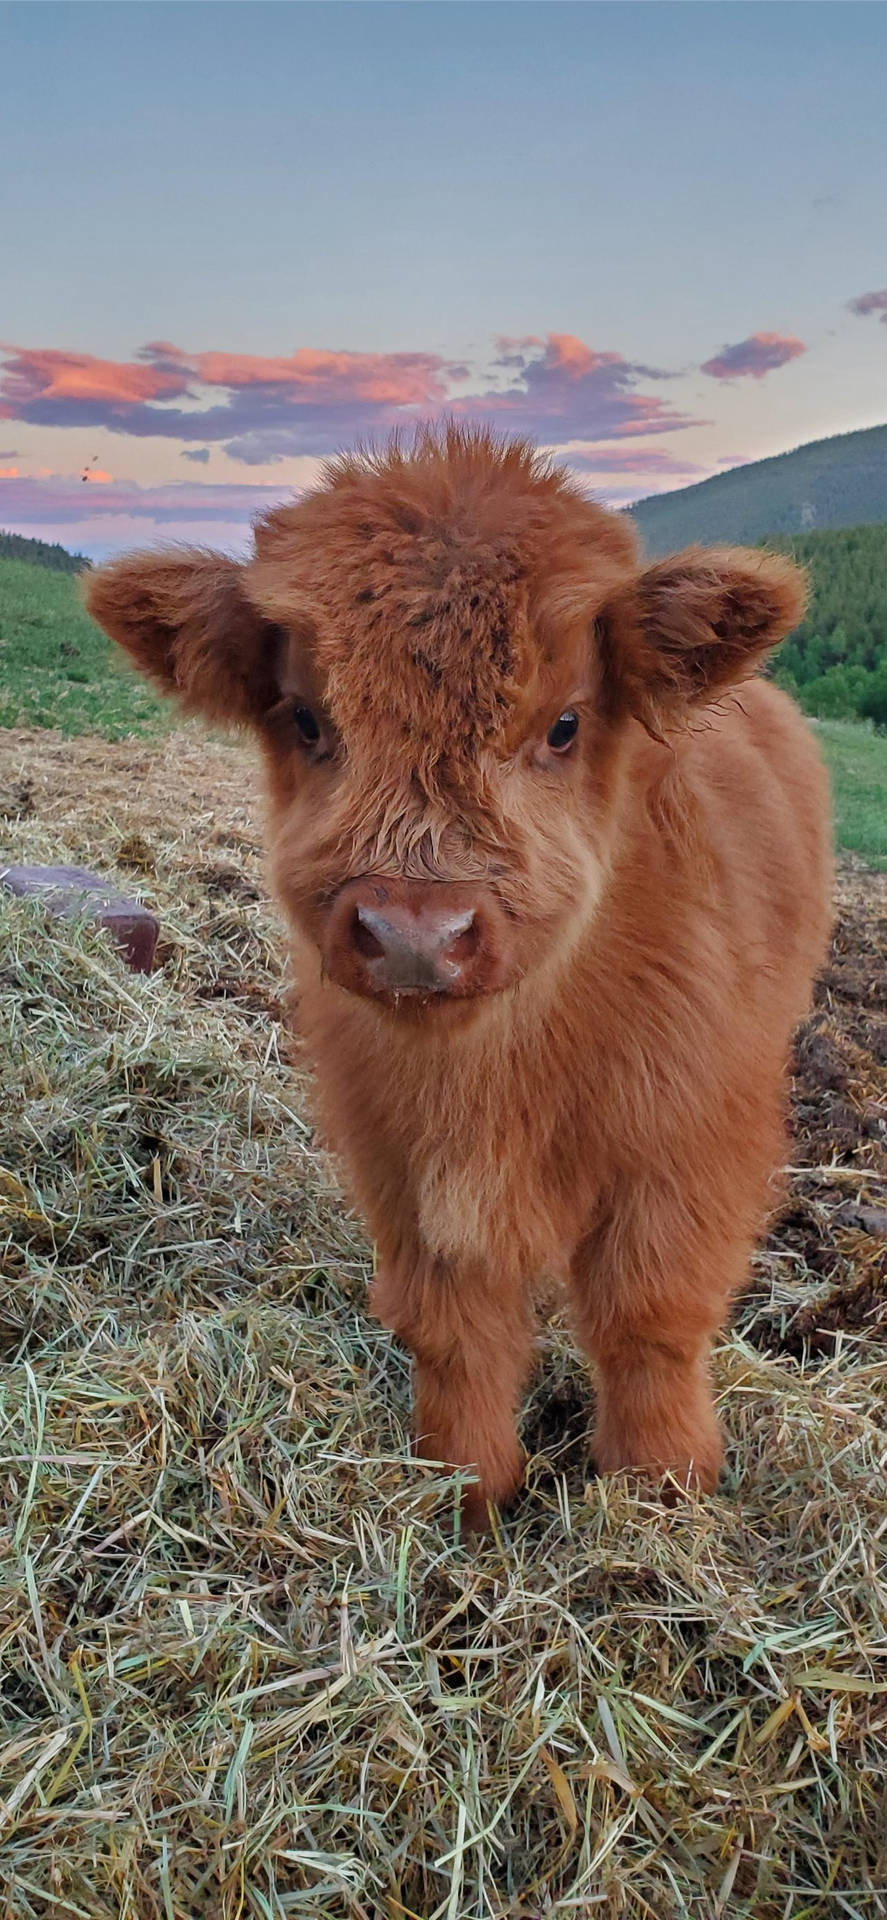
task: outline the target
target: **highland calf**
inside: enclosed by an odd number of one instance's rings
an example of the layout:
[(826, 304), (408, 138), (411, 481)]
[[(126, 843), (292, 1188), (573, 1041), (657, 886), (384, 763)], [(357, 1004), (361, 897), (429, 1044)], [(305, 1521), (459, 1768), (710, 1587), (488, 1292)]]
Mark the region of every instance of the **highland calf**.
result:
[(465, 1498), (466, 1523), (478, 1525), (521, 1481), (516, 1418), (531, 1357), (534, 1283), (543, 1274), (568, 1280), (577, 1332), (597, 1372), (597, 1467), (714, 1487), (722, 1455), (708, 1378), (709, 1346), (745, 1273), (783, 1154), (786, 1056), (827, 937), (830, 868), (827, 783), (810, 735), (790, 699), (753, 673), (802, 612), (803, 578), (786, 558), (762, 551), (693, 549), (645, 566), (628, 523), (603, 510), (527, 446), (452, 427), (378, 455), (338, 459), (315, 491), (264, 516), (245, 564), (206, 552), (148, 553), (118, 560), (88, 576), (90, 611), (157, 684), (212, 721), (248, 724), (259, 736), (267, 772), (273, 881), (289, 925), (303, 1037), (316, 1071), (319, 1114), (378, 1247), (373, 1307), (414, 1353), (417, 1441), (421, 1454), (476, 1473)]

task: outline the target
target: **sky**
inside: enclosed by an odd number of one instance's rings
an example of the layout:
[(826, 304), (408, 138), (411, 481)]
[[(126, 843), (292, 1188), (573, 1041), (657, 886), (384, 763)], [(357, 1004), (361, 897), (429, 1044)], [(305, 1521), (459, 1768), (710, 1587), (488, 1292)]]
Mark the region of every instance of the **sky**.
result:
[(446, 413), (488, 422), (554, 450), (597, 496), (618, 505), (823, 436), (887, 421), (887, 140), (884, 133), (887, 5), (857, 0), (409, 0), (405, 3), (277, 0), (29, 0), (0, 9), (0, 525), (95, 554), (182, 539), (242, 552), (255, 513), (316, 479), (324, 455)]

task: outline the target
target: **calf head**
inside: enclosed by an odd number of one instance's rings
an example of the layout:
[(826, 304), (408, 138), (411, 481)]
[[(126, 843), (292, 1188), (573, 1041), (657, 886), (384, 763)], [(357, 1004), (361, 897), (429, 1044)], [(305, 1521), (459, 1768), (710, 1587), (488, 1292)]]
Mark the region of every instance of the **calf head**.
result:
[(346, 457), (329, 466), (318, 489), (267, 514), (256, 526), (254, 555), (244, 562), (190, 550), (127, 556), (87, 576), (89, 611), (157, 684), (212, 721), (246, 724), (259, 734), (269, 775), (274, 880), (286, 911), (333, 981), (399, 1015), (471, 1006), (554, 963), (591, 921), (624, 816), (631, 741), (641, 725), (659, 741), (742, 679), (796, 622), (803, 607), (803, 578), (783, 556), (758, 551), (693, 549), (645, 568), (627, 521), (603, 510), (524, 444), (451, 428), (374, 456)]

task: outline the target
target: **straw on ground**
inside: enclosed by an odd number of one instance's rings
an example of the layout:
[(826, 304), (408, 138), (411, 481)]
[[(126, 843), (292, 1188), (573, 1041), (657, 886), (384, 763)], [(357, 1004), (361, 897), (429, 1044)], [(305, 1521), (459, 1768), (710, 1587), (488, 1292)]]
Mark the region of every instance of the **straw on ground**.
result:
[[(308, 1088), (282, 1026), (280, 934), (264, 896), (247, 758), (184, 734), (154, 749), (65, 747), (63, 790), (46, 739), (36, 793), (4, 828), (10, 857), (97, 860), (144, 885), (164, 918), (164, 968), (147, 980), (127, 975), (102, 935), (44, 924), (39, 909), (0, 900), (0, 1214), (3, 1522), (0, 1878), (7, 1915), (239, 1920), (576, 1915), (814, 1920), (883, 1914), (887, 1900), (887, 1623), (883, 1322), (801, 1358), (779, 1351), (778, 1328), (824, 1285), (774, 1238), (750, 1300), (716, 1358), (730, 1453), (725, 1492), (666, 1511), (657, 1500), (586, 1476), (589, 1391), (581, 1362), (557, 1316), (540, 1333), (541, 1372), (527, 1408), (528, 1492), (488, 1546), (463, 1548), (449, 1479), (409, 1456), (407, 1362), (366, 1311), (367, 1249), (311, 1130)], [(863, 1158), (835, 1202), (866, 1192), (872, 1166)]]

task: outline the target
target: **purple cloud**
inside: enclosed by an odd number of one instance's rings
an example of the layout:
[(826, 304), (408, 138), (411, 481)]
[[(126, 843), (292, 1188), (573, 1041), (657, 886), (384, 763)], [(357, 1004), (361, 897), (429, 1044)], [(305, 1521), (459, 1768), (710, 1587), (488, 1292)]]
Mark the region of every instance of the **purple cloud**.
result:
[(209, 461), (211, 456), (209, 447), (194, 449), (183, 449), (181, 453), (182, 458), (194, 463), (205, 464)]
[[(252, 523), (260, 512), (293, 495), (289, 485), (184, 481), (144, 487), (125, 480), (103, 478), (102, 485), (84, 486), (79, 476), (56, 474), (27, 477), (12, 469), (0, 475), (0, 526), (59, 542), (98, 557), (133, 546), (176, 538), (244, 553), (248, 548)], [(657, 476), (693, 477), (701, 469), (674, 459), (664, 450), (631, 444), (620, 448), (562, 447), (558, 455), (615, 507), (638, 497), (639, 483), (619, 484), (624, 476), (651, 474), (655, 491)]]
[(850, 311), (858, 315), (864, 316), (875, 312), (880, 315), (881, 323), (887, 325), (887, 288), (879, 290), (867, 292), (851, 300), (847, 304)]
[(492, 417), (514, 431), (545, 442), (585, 439), (619, 439), (704, 424), (671, 408), (661, 398), (636, 391), (640, 380), (668, 379), (669, 375), (625, 360), (616, 351), (599, 352), (569, 334), (549, 334), (546, 338), (500, 339), (493, 372), (500, 378), (504, 371), (511, 383), (503, 389), (470, 396), (453, 409), (477, 418)]
[(43, 477), (16, 476), (0, 480), (0, 526), (24, 520), (36, 524), (63, 520), (72, 524), (111, 518), (141, 519), (159, 526), (175, 523), (182, 519), (211, 521), (247, 518), (289, 494), (291, 490), (284, 486), (181, 482), (145, 487), (122, 480), (107, 481), (100, 489), (84, 488), (74, 476), (52, 475)]
[[(289, 454), (325, 454), (344, 441), (391, 427), (410, 413), (418, 415), (440, 410), (447, 398), (448, 380), (465, 374), (465, 368), (452, 367), (434, 354), (368, 354), (301, 349), (289, 356), (277, 357), (210, 352), (187, 355), (168, 342), (154, 342), (140, 351), (131, 362), (113, 362), (57, 349), (6, 348), (0, 388), (0, 417), (40, 426), (67, 427), (103, 426), (117, 433), (203, 442), (222, 441), (233, 457), (252, 463)], [(270, 431), (279, 436), (268, 456), (257, 450), (254, 436)], [(206, 404), (217, 393), (225, 394), (221, 404)]]
[(718, 380), (727, 381), (743, 377), (761, 379), (771, 372), (787, 364), (807, 351), (805, 344), (796, 337), (772, 332), (758, 332), (735, 344), (726, 346), (715, 356), (702, 364), (701, 371)]
[(58, 474), (32, 477), (0, 474), (0, 527), (64, 544), (97, 558), (128, 548), (176, 539), (238, 552), (247, 551), (253, 521), (260, 512), (292, 495), (289, 486), (185, 482), (143, 487), (118, 479), (99, 486), (83, 486), (78, 477)]
[(708, 471), (696, 463), (678, 458), (664, 450), (630, 445), (623, 448), (603, 450), (578, 443), (569, 443), (554, 450), (568, 466), (585, 474), (666, 474), (670, 476), (694, 476)]
[(187, 354), (168, 341), (152, 342), (125, 363), (54, 349), (6, 348), (0, 383), (0, 418), (53, 427), (103, 426), (117, 433), (201, 443), (186, 455), (202, 463), (211, 443), (220, 443), (230, 458), (250, 466), (295, 456), (324, 455), (359, 438), (378, 438), (395, 426), (451, 412), (472, 420), (488, 419), (547, 444), (569, 440), (618, 440), (668, 432), (699, 423), (642, 387), (669, 375), (628, 361), (614, 351), (596, 351), (569, 334), (499, 341), (488, 364), (472, 375), (466, 366), (430, 353), (360, 353), (305, 349), (280, 357), (213, 352)]

